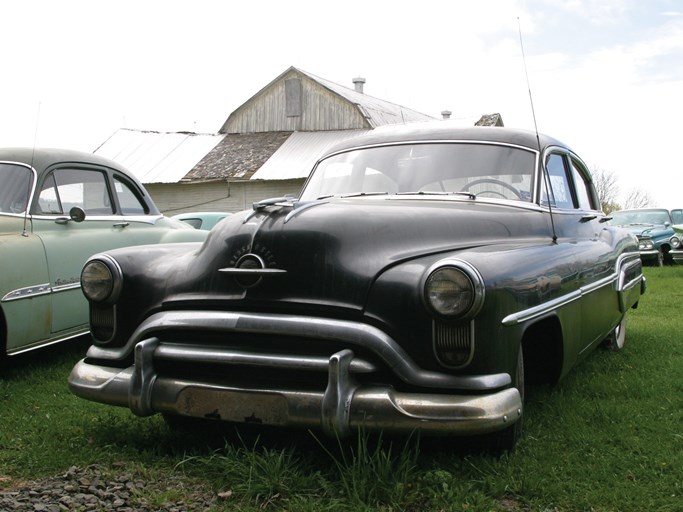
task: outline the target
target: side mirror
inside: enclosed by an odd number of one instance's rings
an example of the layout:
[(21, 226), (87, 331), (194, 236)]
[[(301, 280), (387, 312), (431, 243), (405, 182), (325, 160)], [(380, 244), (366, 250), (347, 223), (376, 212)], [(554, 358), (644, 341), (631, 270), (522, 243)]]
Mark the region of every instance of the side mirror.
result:
[(77, 206), (75, 206), (70, 209), (69, 215), (71, 220), (77, 223), (79, 223), (85, 220), (86, 216), (85, 211), (81, 208)]

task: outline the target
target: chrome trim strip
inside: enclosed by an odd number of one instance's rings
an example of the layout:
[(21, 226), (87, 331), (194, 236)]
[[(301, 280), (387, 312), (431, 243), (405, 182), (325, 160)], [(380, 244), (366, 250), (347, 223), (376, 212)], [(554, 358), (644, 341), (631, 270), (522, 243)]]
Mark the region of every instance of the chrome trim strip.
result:
[(254, 275), (258, 276), (271, 275), (269, 276), (286, 274), (288, 272), (282, 269), (266, 268), (253, 269), (245, 268), (237, 268), (228, 267), (224, 268), (218, 269), (219, 272), (224, 273), (230, 275)]
[(38, 296), (50, 294), (53, 291), (48, 282), (43, 284), (35, 285), (11, 291), (6, 294), (0, 301), (1, 302), (8, 302), (21, 299), (37, 297)]
[[(552, 300), (528, 309), (511, 314), (503, 318), (502, 325), (514, 325), (539, 317), (579, 299), (583, 296), (596, 291), (606, 286), (616, 283), (617, 292), (628, 288), (622, 286), (620, 282), (620, 276), (626, 267), (633, 265), (635, 260), (639, 259), (639, 255), (635, 253), (626, 253), (619, 256), (617, 260), (616, 267), (618, 270), (611, 275), (584, 286), (572, 292)], [(642, 273), (641, 276), (632, 281), (633, 285), (637, 282), (642, 281)]]
[(6, 356), (14, 356), (29, 352), (33, 350), (49, 346), (86, 335), (89, 333), (89, 329), (85, 328), (69, 334), (52, 340), (34, 343), (29, 346), (23, 346), (18, 349), (8, 349)]
[(609, 276), (589, 284), (581, 287), (580, 289), (582, 296), (587, 294), (597, 290), (607, 285), (610, 285), (618, 280), (618, 274), (613, 274), (615, 275)]
[(53, 293), (57, 293), (81, 288), (80, 281), (77, 282), (53, 287), (52, 290)]
[(502, 321), (502, 325), (513, 325), (521, 323), (546, 314), (560, 307), (564, 306), (581, 298), (581, 290), (577, 290), (570, 293), (534, 307), (506, 316)]
[(373, 326), (355, 322), (307, 316), (226, 311), (180, 311), (161, 311), (144, 320), (123, 347), (115, 348), (92, 346), (88, 352), (88, 357), (104, 360), (125, 360), (139, 342), (167, 331), (245, 333), (268, 336), (282, 334), (292, 337), (338, 341), (353, 346), (359, 346), (370, 350), (390, 368), (398, 378), (409, 384), (429, 388), (459, 389), (465, 391), (482, 391), (502, 388), (511, 384), (511, 376), (507, 373), (476, 375), (452, 375), (447, 373), (425, 370), (418, 366), (399, 344), (384, 332)]
[[(323, 357), (267, 353), (258, 353), (229, 349), (221, 349), (209, 347), (195, 347), (177, 343), (163, 343), (155, 350), (154, 357), (160, 360), (183, 363), (189, 361), (200, 363), (205, 363), (231, 365), (242, 365), (300, 370), (305, 371), (327, 371), (329, 363), (329, 358)], [(371, 373), (378, 370), (376, 365), (366, 360), (354, 357), (350, 364), (349, 372), (354, 373)]]

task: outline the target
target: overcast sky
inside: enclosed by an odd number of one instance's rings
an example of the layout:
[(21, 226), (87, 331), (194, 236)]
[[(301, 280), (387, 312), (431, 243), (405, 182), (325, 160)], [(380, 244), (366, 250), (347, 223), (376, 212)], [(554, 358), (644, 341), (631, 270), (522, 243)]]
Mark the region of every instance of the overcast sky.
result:
[[(3, 68), (0, 89), (0, 146), (58, 146), (93, 151), (119, 128), (216, 133), (230, 113), (291, 66), (353, 89), (352, 77), (366, 77), (365, 93), (439, 118), (442, 110), (451, 110), (453, 118), (478, 118), (481, 114), (500, 113), (506, 126), (535, 129), (528, 89), (532, 95), (538, 129), (562, 140), (575, 149), (590, 166), (617, 174), (622, 196), (637, 188), (647, 191), (660, 207), (683, 207), (683, 165), (677, 156), (683, 133), (683, 0), (347, 0), (343, 2), (266, 0), (245, 2), (201, 0), (21, 0), (0, 3), (0, 52)], [(526, 57), (527, 83), (522, 48)]]

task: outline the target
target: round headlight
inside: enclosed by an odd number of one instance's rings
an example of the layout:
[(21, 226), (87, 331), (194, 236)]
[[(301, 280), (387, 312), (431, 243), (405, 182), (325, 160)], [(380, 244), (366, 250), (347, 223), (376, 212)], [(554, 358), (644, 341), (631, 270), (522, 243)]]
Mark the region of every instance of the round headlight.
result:
[(445, 265), (437, 268), (428, 275), (424, 287), (424, 296), (426, 304), (438, 315), (451, 318), (458, 318), (470, 314), (476, 314), (483, 300), (483, 286), (480, 278), (474, 269)]
[(96, 302), (101, 302), (112, 299), (115, 291), (120, 284), (120, 280), (117, 281), (113, 272), (109, 265), (103, 261), (94, 258), (86, 263), (81, 273), (81, 287), (85, 296), (89, 301)]
[(639, 248), (641, 250), (652, 250), (654, 247), (654, 243), (650, 240), (642, 240), (644, 241), (640, 241)]
[(677, 248), (681, 245), (681, 243), (678, 237), (674, 236), (670, 238), (670, 243), (672, 247), (672, 248), (676, 249)]

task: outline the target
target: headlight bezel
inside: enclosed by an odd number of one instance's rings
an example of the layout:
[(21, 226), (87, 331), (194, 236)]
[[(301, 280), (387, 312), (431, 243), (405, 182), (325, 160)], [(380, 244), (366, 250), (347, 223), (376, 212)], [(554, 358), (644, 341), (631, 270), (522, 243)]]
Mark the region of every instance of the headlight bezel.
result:
[[(474, 318), (479, 312), (484, 302), (485, 294), (485, 285), (482, 276), (474, 266), (463, 260), (449, 258), (438, 262), (431, 266), (425, 273), (421, 283), (422, 289), (422, 301), (425, 306), (436, 318), (453, 321)], [(464, 304), (449, 311), (442, 305), (449, 301), (448, 296), (460, 293), (454, 288), (449, 289), (445, 288), (439, 293), (437, 282), (442, 282), (441, 286), (450, 281), (454, 283), (456, 279), (460, 285), (466, 284), (470, 298), (460, 297)]]
[(679, 238), (675, 235), (670, 238), (670, 244), (672, 248), (673, 249), (677, 249), (681, 246), (681, 242)]
[(643, 251), (644, 250), (653, 250), (655, 247), (654, 241), (650, 239), (641, 239), (638, 244), (639, 246), (639, 250)]
[[(113, 304), (117, 302), (119, 298), (123, 284), (123, 275), (120, 267), (116, 261), (108, 255), (104, 254), (100, 254), (92, 257), (87, 260), (82, 269), (80, 279), (82, 292), (88, 301), (97, 304)], [(98, 273), (100, 278), (96, 278), (91, 275), (93, 272)]]

